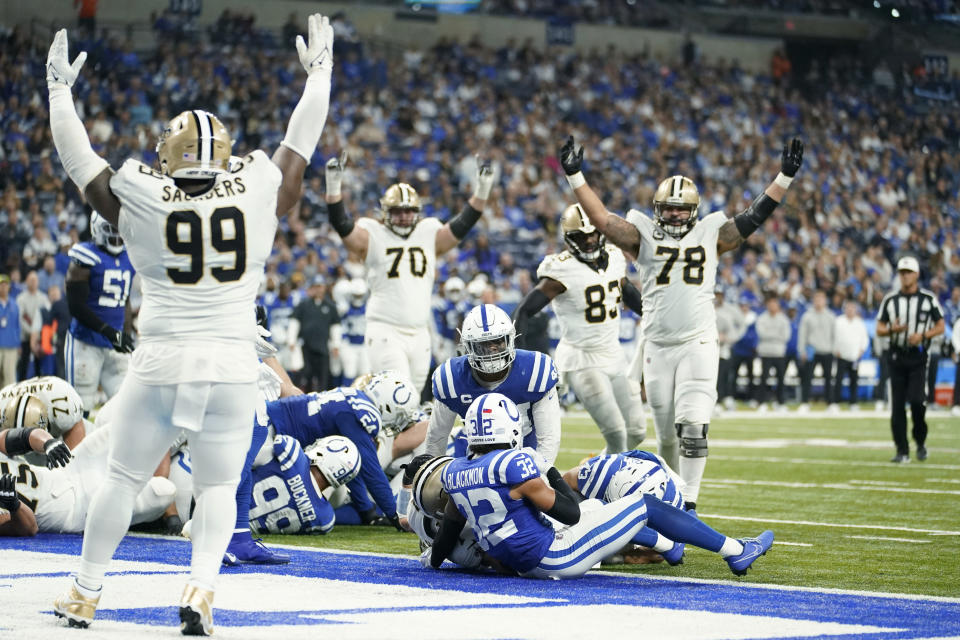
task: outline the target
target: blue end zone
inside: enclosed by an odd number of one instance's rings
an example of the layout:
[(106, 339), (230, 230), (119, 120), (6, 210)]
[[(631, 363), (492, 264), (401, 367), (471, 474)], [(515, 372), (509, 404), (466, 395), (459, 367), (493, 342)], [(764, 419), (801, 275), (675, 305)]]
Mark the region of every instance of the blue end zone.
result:
[[(267, 573), (375, 584), (388, 584), (554, 600), (548, 603), (486, 604), (475, 607), (415, 607), (253, 612), (217, 609), (217, 623), (222, 626), (305, 625), (349, 624), (324, 616), (356, 612), (377, 612), (416, 609), (496, 608), (601, 604), (635, 606), (639, 604), (678, 610), (702, 611), (888, 627), (904, 631), (861, 634), (855, 637), (876, 640), (940, 637), (960, 634), (960, 602), (955, 602), (756, 587), (733, 584), (713, 584), (594, 573), (573, 581), (541, 581), (446, 569), (439, 572), (424, 570), (416, 559), (334, 553), (312, 550), (285, 549), (292, 557), (291, 564), (279, 566), (247, 566), (224, 568), (223, 573)], [(127, 536), (120, 545), (115, 559), (189, 565), (190, 544), (186, 541)], [(79, 555), (82, 537), (73, 535), (40, 534), (34, 538), (0, 538), (0, 548)], [(176, 625), (176, 611), (173, 607), (97, 611), (97, 617), (136, 623)], [(831, 637), (850, 639), (852, 635), (846, 634)], [(13, 581), (18, 576), (0, 576)]]

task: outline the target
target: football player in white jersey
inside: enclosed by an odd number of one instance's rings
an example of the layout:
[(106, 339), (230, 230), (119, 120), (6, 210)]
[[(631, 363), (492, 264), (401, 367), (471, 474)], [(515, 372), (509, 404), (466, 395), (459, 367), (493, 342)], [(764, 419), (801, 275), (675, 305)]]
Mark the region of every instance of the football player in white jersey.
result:
[(639, 380), (628, 379), (628, 363), (619, 342), (621, 302), (639, 314), (641, 307), (641, 294), (626, 277), (626, 262), (621, 250), (606, 251), (603, 235), (590, 223), (579, 204), (568, 206), (562, 216), (561, 225), (567, 250), (546, 256), (537, 269), (538, 283), (517, 307), (513, 321), (519, 335), (524, 335), (527, 321), (549, 302), (560, 324), (562, 335), (553, 357), (559, 371), (598, 426), (606, 442), (606, 453), (615, 453), (636, 448), (646, 435)]
[(462, 211), (445, 224), (435, 218), (421, 218), (421, 196), (407, 183), (392, 184), (381, 199), (381, 220), (366, 216), (354, 222), (344, 208), (341, 192), (344, 157), (328, 160), (326, 172), (328, 212), (331, 224), (340, 236), (349, 252), (364, 262), (370, 291), (366, 314), (366, 342), (371, 370), (395, 370), (419, 391), (423, 390), (429, 371), (431, 355), (431, 298), (435, 277), (437, 257), (456, 247), (481, 216), (493, 184), (494, 174), (489, 164), (479, 163), (472, 196)]
[(71, 65), (68, 57), (66, 29), (56, 33), (46, 61), (50, 119), (54, 142), (66, 172), (101, 216), (120, 230), (132, 264), (143, 280), (143, 300), (139, 318), (140, 339), (116, 402), (117, 419), (111, 441), (108, 476), (90, 505), (79, 569), (66, 592), (54, 602), (54, 613), (81, 628), (92, 623), (108, 563), (127, 529), (136, 497), (183, 428), (189, 431), (197, 511), (192, 532), (193, 553), (190, 576), (180, 601), (181, 632), (188, 635), (209, 635), (213, 631), (212, 608), (215, 581), (235, 520), (235, 495), (252, 430), (258, 363), (254, 345), (257, 324), (251, 311), (279, 220), (299, 200), (303, 174), (322, 132), (328, 110), (334, 35), (327, 18), (312, 14), (308, 20), (308, 43), (297, 37), (298, 55), (307, 75), (303, 95), (293, 111), (285, 137), (272, 159), (259, 149), (231, 163), (232, 138), (218, 118), (202, 110), (184, 111), (169, 122), (157, 145), (159, 171), (129, 158), (116, 173), (92, 149), (84, 126), (75, 110), (71, 90), (86, 56), (82, 52)]
[(61, 438), (70, 449), (75, 449), (86, 435), (88, 428), (93, 426), (83, 418), (84, 406), (78, 393), (67, 381), (55, 376), (42, 376), (25, 380), (0, 389), (0, 420), (5, 428), (25, 427), (23, 410), (25, 406), (18, 400), (30, 395), (37, 397), (42, 404), (46, 415), (46, 420), (43, 426), (54, 438)]
[(560, 149), (560, 159), (570, 185), (590, 222), (637, 264), (642, 277), (643, 305), (643, 376), (648, 401), (653, 411), (660, 455), (680, 474), (687, 486), (684, 492), (687, 509), (695, 508), (707, 456), (707, 431), (715, 403), (719, 352), (713, 296), (719, 254), (738, 248), (742, 241), (762, 225), (785, 196), (791, 182), (802, 164), (803, 144), (798, 138), (784, 146), (780, 174), (748, 208), (729, 220), (721, 210), (698, 220), (700, 197), (693, 180), (679, 175), (662, 180), (653, 197), (654, 219), (632, 208), (624, 219), (608, 211), (580, 172), (584, 148), (576, 149), (572, 135)]

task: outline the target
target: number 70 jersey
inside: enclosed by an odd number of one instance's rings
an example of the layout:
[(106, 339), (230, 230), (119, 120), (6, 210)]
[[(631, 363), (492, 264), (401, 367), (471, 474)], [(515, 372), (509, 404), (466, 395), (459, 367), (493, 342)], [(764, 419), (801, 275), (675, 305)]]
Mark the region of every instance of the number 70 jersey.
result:
[[(139, 317), (141, 343), (200, 342), (231, 346), (236, 353), (236, 343), (247, 342), (253, 362), (216, 362), (220, 353), (172, 366), (181, 373), (164, 375), (159, 366), (150, 368), (164, 380), (152, 379), (153, 384), (198, 381), (245, 382), (256, 380), (256, 361), (252, 346), (255, 334), (254, 302), (277, 227), (276, 205), (282, 176), (278, 167), (260, 150), (241, 158), (232, 171), (217, 176), (211, 189), (193, 198), (177, 187), (174, 180), (133, 159), (127, 160), (111, 179), (110, 188), (120, 202), (119, 229), (131, 261), (142, 279), (143, 301)], [(138, 366), (136, 351), (132, 363), (134, 372)], [(233, 366), (239, 367), (234, 375), (229, 372)]]
[(686, 235), (678, 240), (667, 234), (646, 215), (638, 210), (630, 210), (625, 218), (639, 230), (641, 238), (636, 264), (642, 276), (643, 313), (642, 324), (645, 340), (662, 345), (674, 345), (686, 343), (699, 338), (716, 339), (716, 319), (713, 301), (718, 263), (717, 245), (720, 228), (728, 219), (723, 212), (715, 212), (699, 220)]

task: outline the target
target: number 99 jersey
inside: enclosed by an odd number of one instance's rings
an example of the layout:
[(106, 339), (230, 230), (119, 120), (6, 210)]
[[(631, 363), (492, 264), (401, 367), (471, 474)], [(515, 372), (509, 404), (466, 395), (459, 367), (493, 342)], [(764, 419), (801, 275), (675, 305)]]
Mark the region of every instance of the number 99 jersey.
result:
[(625, 218), (639, 230), (641, 238), (636, 264), (642, 276), (643, 311), (642, 326), (645, 340), (662, 345), (683, 344), (704, 335), (716, 337), (716, 321), (713, 301), (718, 261), (717, 243), (720, 228), (728, 219), (723, 212), (715, 212), (700, 219), (686, 235), (678, 239), (667, 234), (646, 215), (639, 211), (631, 209)]
[(408, 237), (403, 238), (392, 232), (380, 222), (371, 218), (360, 218), (356, 224), (367, 231), (369, 238), (365, 262), (366, 276), (370, 291), (370, 297), (367, 303), (367, 321), (414, 329), (423, 329), (427, 327), (432, 312), (431, 295), (435, 278), (436, 262), (436, 235), (444, 224), (436, 218), (427, 217), (420, 220)]
[(607, 254), (606, 268), (593, 269), (567, 251), (546, 256), (539, 266), (537, 272), (537, 278), (550, 278), (562, 284), (567, 289), (550, 302), (561, 328), (561, 337), (554, 356), (558, 369), (565, 372), (595, 367), (626, 366), (619, 344), (621, 293), (621, 281), (626, 275), (626, 261), (620, 249), (612, 249)]
[(281, 170), (261, 151), (255, 151), (237, 163), (232, 171), (218, 175), (209, 190), (193, 198), (177, 187), (173, 179), (155, 171), (139, 161), (128, 159), (111, 179), (109, 186), (120, 202), (119, 229), (134, 267), (143, 279), (143, 302), (139, 316), (140, 344), (134, 354), (130, 371), (148, 384), (168, 384), (197, 381), (246, 383), (257, 380), (257, 361), (253, 348), (255, 332), (254, 302), (277, 227), (277, 192), (282, 180)]

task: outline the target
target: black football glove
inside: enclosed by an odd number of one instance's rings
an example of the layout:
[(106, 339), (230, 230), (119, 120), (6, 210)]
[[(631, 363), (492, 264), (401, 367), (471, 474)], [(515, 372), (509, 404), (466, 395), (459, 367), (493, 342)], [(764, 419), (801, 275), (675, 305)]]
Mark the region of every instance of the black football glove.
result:
[(51, 439), (44, 443), (44, 452), (47, 458), (47, 467), (51, 469), (58, 467), (64, 467), (68, 464), (72, 457), (70, 450), (61, 439)]
[(574, 175), (581, 171), (581, 166), (583, 158), (583, 149), (582, 145), (577, 151), (575, 148), (575, 143), (573, 135), (570, 135), (560, 150), (560, 161), (564, 170), (567, 175)]
[(794, 177), (802, 165), (803, 155), (803, 142), (798, 138), (793, 138), (790, 143), (784, 145), (781, 163), (781, 171), (785, 176)]
[(11, 514), (15, 513), (19, 508), (21, 503), (16, 492), (16, 477), (8, 473), (0, 475), (0, 508), (7, 510)]
[(267, 312), (264, 305), (256, 305), (256, 321), (258, 325), (265, 329), (268, 329), (267, 322)]
[(134, 344), (132, 336), (128, 333), (119, 331), (109, 326), (105, 326), (100, 332), (110, 343), (114, 350), (120, 353), (131, 353), (134, 349)]
[(178, 514), (163, 517), (163, 526), (165, 535), (179, 536), (183, 528), (184, 524)]
[(372, 526), (394, 526), (399, 531), (403, 532), (404, 530), (400, 524), (398, 515), (394, 514), (393, 516), (388, 516), (380, 515), (373, 519), (369, 524)]

